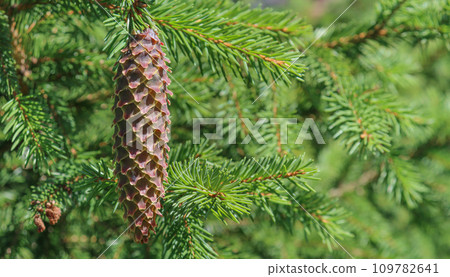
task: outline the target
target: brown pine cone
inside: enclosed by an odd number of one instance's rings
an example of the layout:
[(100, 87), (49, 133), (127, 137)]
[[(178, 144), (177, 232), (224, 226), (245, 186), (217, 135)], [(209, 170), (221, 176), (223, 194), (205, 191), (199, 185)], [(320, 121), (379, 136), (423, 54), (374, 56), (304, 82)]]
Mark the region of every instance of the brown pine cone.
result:
[(41, 214), (36, 214), (34, 218), (34, 223), (37, 227), (37, 229), (39, 233), (44, 231), (46, 228), (44, 223), (40, 215)]
[(57, 223), (61, 216), (61, 211), (59, 207), (58, 207), (54, 204), (53, 204), (49, 207), (47, 207), (46, 212), (45, 210), (46, 215), (49, 220), (49, 222), (51, 225), (55, 225)]
[(118, 179), (119, 200), (122, 204), (125, 210), (124, 216), (131, 225), (130, 229), (134, 234), (135, 241), (143, 243), (147, 242), (150, 236), (149, 231), (155, 232), (156, 222), (156, 214), (160, 215), (161, 204), (159, 198), (164, 196), (163, 182), (167, 177), (166, 168), (169, 148), (167, 144), (170, 125), (167, 94), (173, 95), (166, 87), (171, 83), (166, 72), (170, 70), (166, 64), (167, 60), (161, 48), (161, 42), (153, 29), (147, 29), (141, 33), (135, 35), (129, 45), (122, 51), (123, 55), (119, 61), (119, 68), (116, 76), (117, 84), (113, 109), (115, 113), (114, 126), (114, 146), (116, 166), (115, 173)]

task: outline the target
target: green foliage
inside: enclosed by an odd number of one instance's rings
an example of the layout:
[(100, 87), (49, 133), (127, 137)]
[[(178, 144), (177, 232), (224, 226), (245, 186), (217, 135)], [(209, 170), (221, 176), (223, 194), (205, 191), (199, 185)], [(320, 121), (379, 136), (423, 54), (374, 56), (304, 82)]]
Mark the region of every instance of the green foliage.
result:
[(12, 53), (11, 48), (12, 48), (11, 41), (11, 37), (9, 29), (8, 19), (4, 11), (0, 11), (0, 31), (3, 35), (2, 38), (3, 42), (0, 46), (0, 61), (2, 65), (2, 69), (0, 72), (1, 76), (0, 83), (0, 95), (7, 96), (11, 97), (12, 93), (17, 83), (15, 72), (15, 62), (12, 57)]
[(428, 191), (428, 188), (424, 185), (424, 181), (414, 164), (398, 157), (390, 157), (387, 163), (381, 172), (379, 182), (382, 183), (389, 184), (386, 188), (387, 192), (399, 202), (404, 200), (408, 206), (416, 206), (417, 202), (421, 202), (424, 192)]
[[(349, 9), (327, 32), (322, 33), (346, 6), (311, 26), (296, 13), (313, 14), (304, 3), (283, 10), (257, 7), (245, 1), (121, 1), (26, 1), (8, 0), (0, 3), (0, 122), (0, 258), (87, 258), (98, 257), (129, 258), (294, 258), (349, 258), (348, 254), (363, 258), (441, 258), (450, 256), (448, 231), (450, 166), (448, 142), (450, 135), (448, 84), (449, 1), (385, 0)], [(125, 232), (129, 226), (122, 220), (113, 168), (112, 113), (115, 64), (121, 50), (132, 40), (131, 35), (148, 27), (156, 28), (164, 44), (163, 49), (172, 62), (170, 78), (172, 82), (170, 152), (166, 190), (156, 232), (147, 246), (134, 244)], [(210, 117), (224, 118), (224, 139), (192, 144), (193, 119)], [(47, 231), (38, 234), (32, 218), (38, 211), (37, 200), (41, 203), (55, 201), (62, 210), (62, 217), (56, 225), (50, 225), (44, 216)], [(289, 118), (301, 124), (288, 126), (287, 143), (281, 143), (281, 125), (267, 124), (258, 129), (265, 144), (258, 143), (244, 119), (254, 124), (263, 118)], [(302, 144), (294, 143), (304, 120), (313, 118), (325, 140), (325, 146), (306, 139)], [(226, 139), (236, 131), (236, 143), (230, 145)], [(204, 125), (201, 132), (215, 132), (215, 127)], [(236, 130), (226, 120), (235, 118)], [(251, 139), (248, 144), (242, 143), (248, 135)]]
[(49, 159), (60, 158), (64, 158), (65, 147), (63, 139), (52, 125), (55, 124), (51, 117), (51, 113), (48, 108), (47, 104), (41, 95), (29, 95), (25, 96), (21, 94), (15, 94), (14, 98), (9, 101), (3, 106), (4, 112), (2, 123), (5, 124), (4, 131), (11, 140), (12, 144), (11, 149), (14, 150), (17, 148), (19, 153), (25, 159), (25, 166), (30, 164), (35, 167), (40, 166), (47, 167)]
[[(159, 29), (169, 51), (177, 62), (182, 54), (197, 60), (197, 64), (202, 71), (206, 62), (214, 72), (226, 76), (223, 67), (225, 65), (232, 70), (234, 74), (252, 82), (254, 74), (261, 80), (268, 82), (267, 74), (271, 75), (273, 79), (280, 77), (285, 81), (289, 81), (286, 73), (301, 79), (304, 67), (297, 62), (299, 54), (295, 48), (273, 36), (274, 31), (268, 31), (264, 26), (274, 22), (284, 16), (283, 22), (288, 22), (288, 27), (306, 29), (305, 25), (300, 24), (293, 16), (279, 13), (269, 21), (267, 17), (271, 10), (262, 11), (256, 10), (248, 14), (248, 7), (239, 4), (231, 5), (226, 1), (219, 1), (219, 3), (198, 5), (184, 1), (155, 1), (148, 10), (142, 10), (142, 17), (130, 17), (147, 19), (146, 24), (155, 25)], [(145, 24), (135, 23), (136, 28), (132, 28), (134, 23), (129, 20), (123, 24), (123, 14), (113, 14), (104, 22), (111, 30), (107, 37), (108, 42), (106, 48), (111, 56), (115, 54), (126, 45), (130, 30), (145, 28)], [(126, 10), (134, 10), (130, 6), (125, 5), (121, 7)], [(258, 29), (252, 26), (257, 23), (261, 22)], [(259, 18), (252, 15), (260, 14)]]

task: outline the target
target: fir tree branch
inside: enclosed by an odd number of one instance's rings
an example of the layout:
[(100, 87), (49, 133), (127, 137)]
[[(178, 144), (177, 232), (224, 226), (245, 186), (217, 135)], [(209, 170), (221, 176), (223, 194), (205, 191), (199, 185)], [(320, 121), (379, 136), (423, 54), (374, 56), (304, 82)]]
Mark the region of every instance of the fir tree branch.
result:
[(357, 189), (359, 189), (367, 185), (378, 178), (380, 173), (375, 170), (369, 170), (360, 176), (356, 181), (342, 184), (340, 184), (337, 188), (330, 190), (329, 195), (332, 197), (340, 197), (349, 192), (353, 192)]
[[(272, 86), (271, 87), (273, 95), (273, 109), (272, 107), (273, 118), (277, 118), (278, 116), (278, 110), (277, 93), (275, 85), (275, 82), (272, 82)], [(281, 129), (280, 125), (277, 125), (276, 128), (277, 147), (277, 151), (281, 156), (283, 153), (283, 152), (281, 140)]]
[(13, 12), (14, 12), (26, 10), (33, 8), (37, 5), (45, 5), (52, 4), (49, 2), (37, 1), (35, 2), (28, 3), (12, 4), (8, 5), (6, 4), (2, 6), (0, 6), (0, 10), (2, 10), (7, 11), (10, 16)]
[(244, 123), (242, 119), (244, 118), (240, 105), (237, 93), (235, 86), (232, 81), (231, 76), (227, 74), (226, 77), (227, 81), (229, 86), (232, 91), (232, 98), (233, 98), (236, 109), (241, 125), (242, 130), (246, 136), (249, 132), (248, 129)]
[(320, 43), (316, 44), (317, 47), (332, 48), (340, 47), (349, 45), (350, 44), (359, 44), (363, 43), (368, 40), (376, 40), (377, 38), (387, 36), (389, 32), (388, 29), (384, 28), (380, 28), (380, 27), (381, 26), (377, 25), (372, 29), (374, 30), (364, 31), (359, 33), (352, 36), (350, 36), (342, 37), (337, 40), (331, 41), (333, 42)]
[(240, 181), (242, 183), (250, 183), (254, 182), (270, 180), (281, 179), (285, 179), (295, 177), (299, 175), (303, 175), (307, 173), (302, 169), (291, 172), (288, 172), (284, 174), (276, 174), (263, 177), (258, 177), (245, 179)]
[(422, 202), (424, 193), (426, 193), (429, 189), (424, 183), (423, 179), (419, 172), (418, 168), (412, 163), (407, 162), (405, 159), (397, 156), (390, 156), (382, 168), (378, 182), (379, 184), (383, 184), (387, 193), (399, 203), (405, 203), (409, 208), (413, 208)]
[(269, 8), (263, 9), (256, 9), (252, 8), (248, 5), (242, 4), (238, 2), (234, 3), (226, 1), (222, 1), (219, 5), (215, 6), (215, 9), (224, 11), (219, 14), (226, 19), (226, 25), (241, 25), (261, 30), (281, 36), (288, 37), (288, 36), (292, 38), (294, 35), (298, 35), (311, 27), (305, 24), (293, 14), (288, 12), (280, 12)]
[[(399, 103), (399, 99), (393, 95), (385, 92), (378, 83), (367, 89), (364, 84), (358, 85), (357, 81), (351, 77), (344, 78), (340, 77), (352, 74), (345, 67), (335, 67), (337, 61), (330, 53), (328, 49), (306, 59), (315, 69), (316, 74), (321, 74), (316, 77), (320, 82), (326, 86), (327, 94), (322, 96), (327, 103), (325, 110), (330, 113), (330, 117), (327, 119), (330, 123), (330, 129), (337, 128), (335, 132), (335, 137), (342, 137), (350, 152), (353, 153), (357, 150), (363, 151), (366, 149), (375, 154), (388, 152), (391, 146), (392, 135), (389, 135), (389, 130), (395, 130), (397, 134), (403, 133), (406, 134), (416, 127), (420, 126), (423, 122), (418, 116), (414, 114), (413, 109)], [(333, 62), (333, 67), (330, 62), (324, 60), (325, 57)]]
[(24, 96), (30, 92), (28, 86), (26, 82), (30, 78), (31, 72), (29, 69), (29, 66), (27, 62), (27, 56), (23, 47), (22, 43), (22, 39), (19, 34), (17, 27), (17, 23), (16, 23), (14, 18), (11, 18), (10, 28), (13, 53), (13, 58), (15, 59), (17, 67), (17, 72), (19, 88)]
[[(394, 38), (407, 39), (411, 37), (417, 37), (418, 40), (423, 39), (432, 39), (446, 36), (446, 33), (440, 24), (436, 25), (435, 22), (445, 21), (445, 15), (440, 16), (441, 12), (437, 10), (431, 4), (430, 7), (424, 6), (413, 14), (408, 14), (408, 17), (403, 14), (398, 15), (406, 18), (411, 17), (422, 18), (431, 16), (432, 20), (423, 20), (423, 22), (400, 19), (390, 24), (388, 24), (401, 9), (401, 8), (407, 4), (407, 0), (400, 0), (393, 3), (387, 2), (380, 7), (380, 11), (376, 22), (364, 30), (352, 35), (340, 36), (332, 41), (323, 43), (317, 43), (316, 47), (335, 48), (348, 48), (354, 45), (360, 45), (372, 40), (383, 42), (388, 38)], [(409, 1), (409, 7), (415, 7), (421, 4), (413, 1)]]
[(31, 164), (35, 167), (42, 167), (46, 168), (49, 164), (50, 160), (57, 157), (61, 158), (65, 157), (65, 145), (60, 136), (52, 129), (53, 123), (50, 117), (50, 113), (46, 108), (46, 103), (43, 103), (42, 99), (34, 95), (23, 95), (13, 90), (13, 98), (2, 107), (5, 112), (3, 119), (1, 123), (6, 125), (4, 131), (12, 141), (12, 150), (19, 148), (21, 154), (25, 160), (25, 165)]
[(21, 112), (21, 116), (24, 120), (26, 125), (29, 126), (29, 131), (33, 139), (33, 141), (39, 150), (42, 151), (42, 147), (40, 142), (39, 142), (37, 138), (36, 131), (33, 127), (33, 126), (30, 122), (28, 115), (22, 105), (21, 102), (20, 98), (17, 96), (16, 92), (13, 92), (14, 99), (17, 103), (17, 105), (19, 109)]
[(442, 28), (436, 27), (407, 26), (403, 25), (399, 25), (398, 27), (388, 28), (380, 28), (379, 25), (376, 25), (373, 30), (365, 31), (359, 33), (355, 35), (342, 37), (337, 40), (331, 42), (321, 43), (316, 44), (317, 47), (332, 48), (342, 47), (347, 46), (353, 44), (360, 44), (364, 43), (369, 40), (377, 40), (381, 38), (395, 37), (398, 38), (408, 33), (414, 34), (420, 32), (430, 31), (435, 33), (437, 37), (441, 37), (445, 34)]
[(221, 48), (226, 48), (229, 50), (225, 52), (234, 52), (234, 56), (241, 56), (241, 54), (245, 56), (245, 60), (249, 61), (253, 58), (260, 59), (274, 67), (286, 70), (294, 75), (300, 76), (293, 68), (292, 70), (288, 61), (283, 59), (273, 58), (266, 54), (260, 50), (253, 50), (247, 47), (243, 47), (238, 44), (234, 44), (231, 40), (225, 40), (213, 35), (190, 28), (186, 28), (180, 27), (175, 25), (174, 21), (163, 20), (161, 19), (155, 18), (155, 21), (165, 27), (171, 28), (175, 31), (181, 32), (189, 36), (193, 36), (200, 41), (202, 41), (208, 44), (213, 43)]
[[(148, 16), (159, 26), (162, 32), (166, 37), (167, 46), (177, 60), (179, 50), (190, 57), (194, 52), (194, 57), (200, 61), (206, 59), (213, 70), (217, 73), (225, 75), (222, 70), (223, 65), (229, 66), (235, 75), (240, 75), (247, 78), (251, 78), (251, 71), (255, 71), (259, 79), (265, 80), (263, 69), (268, 69), (268, 74), (279, 75), (285, 71), (294, 77), (301, 78), (302, 66), (298, 64), (291, 64), (298, 54), (288, 44), (277, 42), (273, 37), (268, 35), (263, 31), (250, 31), (246, 25), (227, 25), (227, 19), (220, 16), (221, 12), (228, 12), (221, 10), (216, 11), (211, 8), (193, 8), (190, 4), (179, 2), (162, 2), (150, 7)], [(189, 40), (199, 46), (192, 48), (189, 44)], [(242, 69), (239, 65), (241, 62), (244, 66)], [(287, 77), (283, 76), (284, 80), (288, 81)]]
[(382, 19), (379, 24), (377, 24), (372, 28), (375, 29), (383, 29), (389, 21), (395, 14), (408, 0), (400, 0), (395, 3), (395, 4), (391, 9), (388, 15), (387, 16), (383, 16), (381, 13), (379, 17), (382, 18)]
[(0, 62), (1, 66), (0, 77), (0, 95), (8, 97), (12, 97), (13, 93), (17, 88), (18, 84), (16, 72), (16, 63), (13, 57), (12, 40), (8, 18), (4, 12), (0, 10), (0, 31), (3, 35), (2, 38), (3, 42), (0, 46)]

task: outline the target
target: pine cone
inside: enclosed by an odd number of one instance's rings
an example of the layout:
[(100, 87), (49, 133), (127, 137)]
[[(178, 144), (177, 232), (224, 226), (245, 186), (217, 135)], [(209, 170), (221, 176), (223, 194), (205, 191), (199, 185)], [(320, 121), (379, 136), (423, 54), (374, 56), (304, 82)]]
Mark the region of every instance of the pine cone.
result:
[(116, 166), (115, 173), (118, 179), (119, 200), (125, 209), (124, 219), (128, 218), (135, 241), (143, 243), (147, 242), (150, 236), (149, 231), (155, 232), (156, 220), (155, 214), (160, 215), (161, 204), (159, 198), (164, 196), (163, 182), (167, 177), (166, 168), (169, 148), (167, 144), (170, 125), (167, 94), (173, 95), (166, 87), (171, 83), (166, 72), (170, 70), (166, 64), (167, 60), (161, 48), (161, 42), (153, 29), (147, 29), (136, 36), (122, 52), (117, 74), (114, 79), (118, 81), (113, 109), (115, 113), (114, 126), (114, 146)]
[(36, 214), (34, 218), (34, 223), (37, 227), (39, 233), (45, 231), (46, 228), (44, 223), (40, 215), (41, 214)]
[[(52, 205), (47, 205), (47, 208), (45, 212), (46, 215), (49, 220), (49, 222), (51, 225), (55, 225), (58, 221), (61, 216), (61, 209), (54, 204), (50, 204)], [(49, 204), (48, 202), (47, 204)]]

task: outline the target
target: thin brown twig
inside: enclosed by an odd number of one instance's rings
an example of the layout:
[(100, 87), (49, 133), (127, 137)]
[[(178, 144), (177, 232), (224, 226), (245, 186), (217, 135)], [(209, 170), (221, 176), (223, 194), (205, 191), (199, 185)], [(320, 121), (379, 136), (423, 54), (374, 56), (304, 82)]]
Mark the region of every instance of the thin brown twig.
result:
[(185, 224), (185, 228), (186, 228), (188, 232), (188, 235), (189, 239), (188, 237), (189, 248), (194, 259), (195, 257), (195, 253), (194, 251), (192, 238), (190, 226), (189, 227), (188, 223), (186, 219), (186, 215), (187, 215), (186, 213), (183, 217), (183, 219)]
[(389, 32), (402, 33), (399, 29), (401, 29), (405, 26), (402, 25), (398, 28), (394, 28), (390, 30), (387, 28), (385, 28), (388, 22), (407, 0), (401, 0), (397, 5), (391, 12), (388, 16), (383, 19), (380, 23), (374, 25), (365, 32), (361, 32), (352, 36), (341, 37), (337, 40), (327, 43), (317, 44), (317, 46), (327, 48), (333, 48), (350, 44), (358, 44), (370, 39), (375, 39), (379, 37), (383, 37), (387, 36)]
[[(275, 118), (277, 118), (278, 106), (277, 98), (277, 94), (275, 84), (275, 82), (272, 82), (272, 84), (271, 88), (273, 92), (273, 108), (272, 110), (274, 119)], [(280, 156), (284, 153), (283, 152), (281, 141), (281, 128), (279, 124), (277, 124), (275, 128), (276, 128), (277, 147), (277, 152), (278, 152)]]
[(379, 176), (379, 172), (375, 170), (369, 170), (371, 171), (367, 171), (360, 176), (360, 178), (353, 182), (342, 184), (340, 184), (337, 188), (330, 190), (329, 195), (332, 197), (340, 197), (346, 193), (346, 192), (350, 192), (353, 191), (358, 188), (365, 186), (374, 180)]
[[(273, 179), (288, 178), (294, 177), (298, 175), (303, 175), (307, 173), (303, 170), (297, 170), (297, 171), (286, 173), (285, 175), (281, 174), (276, 174), (265, 177), (248, 178), (240, 181), (240, 183), (249, 183), (259, 181), (269, 180)], [(235, 182), (236, 180), (232, 181), (230, 182)]]
[(15, 17), (10, 18), (10, 29), (12, 42), (13, 56), (17, 66), (17, 70), (16, 70), (18, 77), (19, 88), (23, 95), (27, 95), (29, 91), (28, 85), (26, 84), (26, 80), (30, 78), (31, 72), (28, 65), (27, 60), (27, 56), (24, 48), (22, 44), (22, 39), (19, 34), (19, 32), (16, 27)]
[(8, 14), (10, 15), (15, 11), (20, 11), (30, 9), (37, 5), (44, 5), (53, 4), (49, 2), (35, 2), (33, 3), (24, 3), (20, 4), (6, 5), (0, 6), (0, 10), (8, 10)]
[(236, 89), (234, 84), (232, 81), (231, 76), (227, 75), (226, 78), (227, 81), (229, 86), (232, 91), (232, 98), (233, 98), (236, 109), (241, 126), (242, 129), (245, 135), (249, 135), (249, 131), (243, 121), (243, 114), (240, 105)]
[(14, 90), (13, 95), (13, 96), (15, 100), (18, 104), (20, 110), (24, 119), (27, 123), (28, 128), (29, 126), (29, 131), (32, 136), (33, 139), (40, 150), (42, 151), (42, 149), (41, 145), (38, 140), (36, 134), (29, 121), (28, 115), (26, 113), (23, 107), (22, 106), (21, 101), (16, 92)]
[(266, 30), (276, 32), (281, 32), (286, 34), (290, 34), (295, 32), (291, 30), (285, 27), (283, 28), (276, 28), (272, 26), (266, 26), (255, 24), (243, 22), (233, 21), (229, 21), (231, 22), (227, 22), (226, 25), (242, 25), (262, 30)]

